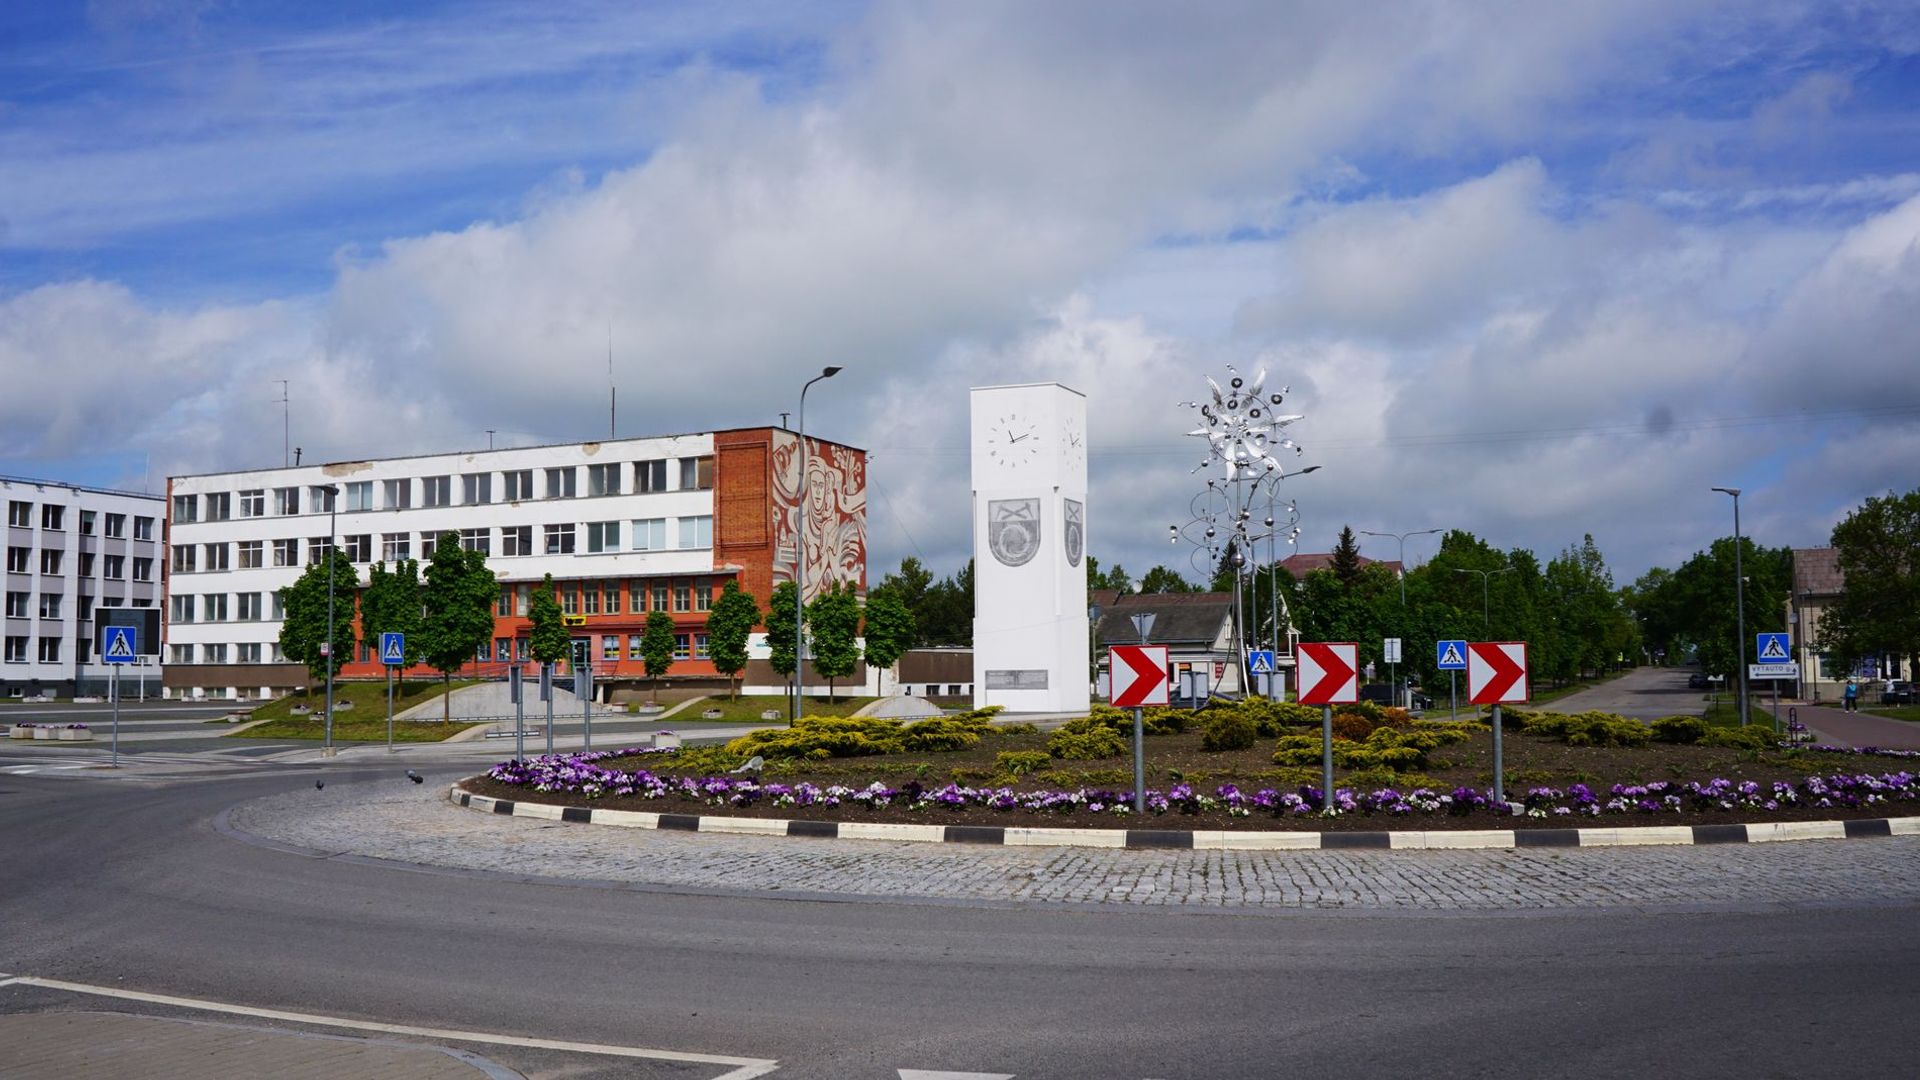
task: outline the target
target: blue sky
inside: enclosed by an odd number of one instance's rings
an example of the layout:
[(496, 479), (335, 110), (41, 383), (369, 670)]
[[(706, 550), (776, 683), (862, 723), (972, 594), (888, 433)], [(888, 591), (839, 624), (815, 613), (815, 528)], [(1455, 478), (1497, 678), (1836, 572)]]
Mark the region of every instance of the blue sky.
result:
[[(278, 379), (293, 384), (299, 443), (326, 459), (483, 445), (575, 439), (600, 408), (611, 332), (627, 434), (773, 422), (819, 363), (845, 363), (851, 376), (815, 401), (829, 433), (874, 450), (876, 572), (913, 553), (946, 572), (965, 558), (963, 428), (967, 385), (1055, 378), (1093, 393), (1094, 553), (1144, 570), (1192, 486), (1178, 402), (1230, 362), (1297, 385), (1308, 419), (1295, 430), (1328, 466), (1298, 488), (1308, 548), (1324, 548), (1341, 525), (1388, 531), (1443, 525), (1550, 554), (1591, 531), (1623, 577), (1684, 557), (1726, 528), (1706, 487), (1738, 483), (1762, 542), (1813, 545), (1863, 495), (1912, 486), (1920, 435), (1920, 202), (1920, 16), (1911, 4), (1360, 5), (904, 4), (278, 4), (105, 0), (0, 11), (0, 472), (112, 484), (279, 460)], [(144, 372), (142, 392), (95, 370)]]

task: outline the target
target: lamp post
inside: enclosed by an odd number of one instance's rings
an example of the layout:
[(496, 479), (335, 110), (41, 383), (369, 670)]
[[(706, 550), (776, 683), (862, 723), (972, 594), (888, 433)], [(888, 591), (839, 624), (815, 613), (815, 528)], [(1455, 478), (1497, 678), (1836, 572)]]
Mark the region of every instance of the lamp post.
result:
[(1396, 539), (1399, 546), (1399, 559), (1400, 601), (1403, 608), (1406, 604), (1404, 582), (1406, 569), (1404, 545), (1407, 538), (1414, 536), (1436, 534), (1444, 531), (1437, 528), (1417, 530), (1402, 533), (1378, 532), (1360, 530), (1362, 535)]
[(332, 757), (335, 753), (332, 737), (334, 700), (333, 685), (337, 658), (333, 656), (335, 609), (334, 589), (335, 557), (338, 485), (324, 485), (314, 489), (328, 493), (329, 532), (326, 554), (328, 569), (328, 614), (325, 646), (327, 663), (323, 757)]
[(808, 452), (805, 440), (804, 410), (807, 390), (815, 383), (834, 376), (843, 369), (838, 366), (826, 366), (821, 374), (805, 382), (800, 396), (798, 417), (799, 469), (799, 500), (796, 510), (796, 530), (797, 556), (795, 570), (796, 595), (795, 600), (795, 686), (794, 707), (790, 724), (802, 715), (804, 684), (804, 606), (806, 547), (806, 531), (808, 507)]
[(1748, 694), (1744, 626), (1744, 579), (1742, 565), (1742, 545), (1738, 500), (1742, 489), (1727, 487), (1714, 487), (1710, 490), (1728, 495), (1733, 499), (1736, 584), (1736, 674), (1738, 681), (1737, 708), (1741, 727), (1746, 726), (1748, 718)]
[(1481, 570), (1461, 568), (1454, 568), (1455, 573), (1478, 574), (1483, 577), (1483, 633), (1490, 633), (1489, 581), (1491, 576), (1511, 572), (1517, 568), (1509, 566), (1496, 570)]

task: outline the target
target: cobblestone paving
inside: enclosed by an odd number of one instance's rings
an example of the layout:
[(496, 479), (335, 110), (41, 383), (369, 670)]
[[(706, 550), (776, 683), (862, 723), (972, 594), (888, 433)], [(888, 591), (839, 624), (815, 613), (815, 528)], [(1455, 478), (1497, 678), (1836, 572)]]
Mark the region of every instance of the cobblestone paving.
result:
[(443, 786), (342, 785), (249, 802), (231, 811), (230, 824), (253, 835), (306, 848), (457, 869), (690, 888), (999, 903), (1071, 902), (1129, 908), (1344, 909), (1417, 912), (1713, 908), (1920, 902), (1920, 837), (1666, 848), (1412, 852), (1332, 851), (1145, 851), (1005, 847), (727, 836), (561, 823), (480, 813), (448, 803)]

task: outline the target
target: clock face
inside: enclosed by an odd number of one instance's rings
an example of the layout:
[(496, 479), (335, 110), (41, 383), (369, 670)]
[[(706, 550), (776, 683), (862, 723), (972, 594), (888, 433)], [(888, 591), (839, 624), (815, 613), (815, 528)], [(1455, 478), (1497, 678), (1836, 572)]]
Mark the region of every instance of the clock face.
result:
[(1085, 465), (1087, 458), (1086, 436), (1082, 427), (1077, 421), (1068, 421), (1063, 430), (1063, 449), (1069, 465), (1077, 469)]
[(1023, 469), (1039, 460), (1043, 440), (1037, 424), (1020, 414), (1012, 413), (997, 418), (989, 427), (987, 433), (987, 448), (990, 459), (1000, 466), (1011, 469)]

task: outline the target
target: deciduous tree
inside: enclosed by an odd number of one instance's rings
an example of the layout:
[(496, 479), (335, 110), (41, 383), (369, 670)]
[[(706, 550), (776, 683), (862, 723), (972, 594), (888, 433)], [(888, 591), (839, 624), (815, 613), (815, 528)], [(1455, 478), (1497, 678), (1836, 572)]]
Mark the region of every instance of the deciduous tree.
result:
[(641, 648), (645, 671), (651, 682), (649, 698), (657, 698), (657, 682), (659, 677), (667, 673), (673, 663), (675, 646), (675, 622), (667, 612), (656, 610), (649, 614), (644, 625)]
[(883, 585), (869, 592), (864, 611), (864, 635), (867, 663), (889, 670), (913, 643), (917, 632), (913, 615), (899, 595), (889, 586)]
[(479, 649), (491, 641), (494, 625), (493, 608), (499, 594), (495, 574), (486, 565), (485, 555), (461, 549), (457, 533), (448, 530), (440, 535), (425, 574), (426, 583), (422, 593), (424, 615), (421, 630), (421, 655), (429, 665), (442, 672), (447, 694), (443, 696), (443, 720), (450, 719), (450, 675), (475, 658)]
[(760, 623), (761, 613), (755, 598), (739, 588), (737, 580), (729, 579), (713, 607), (708, 619), (709, 656), (716, 670), (730, 679), (730, 697), (738, 698), (738, 673), (744, 669), (748, 659), (748, 641), (755, 627)]
[(815, 670), (829, 681), (829, 702), (835, 696), (835, 680), (852, 674), (862, 655), (857, 641), (860, 619), (858, 600), (850, 587), (844, 588), (835, 582), (822, 592), (807, 607), (806, 616)]
[[(312, 680), (324, 680), (330, 663), (335, 676), (351, 656), (355, 643), (353, 624), (359, 581), (356, 569), (344, 553), (333, 549), (325, 557), (309, 565), (293, 585), (280, 590), (285, 612), (278, 639), (283, 653), (289, 660), (306, 665)], [(333, 628), (330, 656), (322, 656), (322, 643), (328, 641), (328, 607), (329, 559), (333, 569)]]

